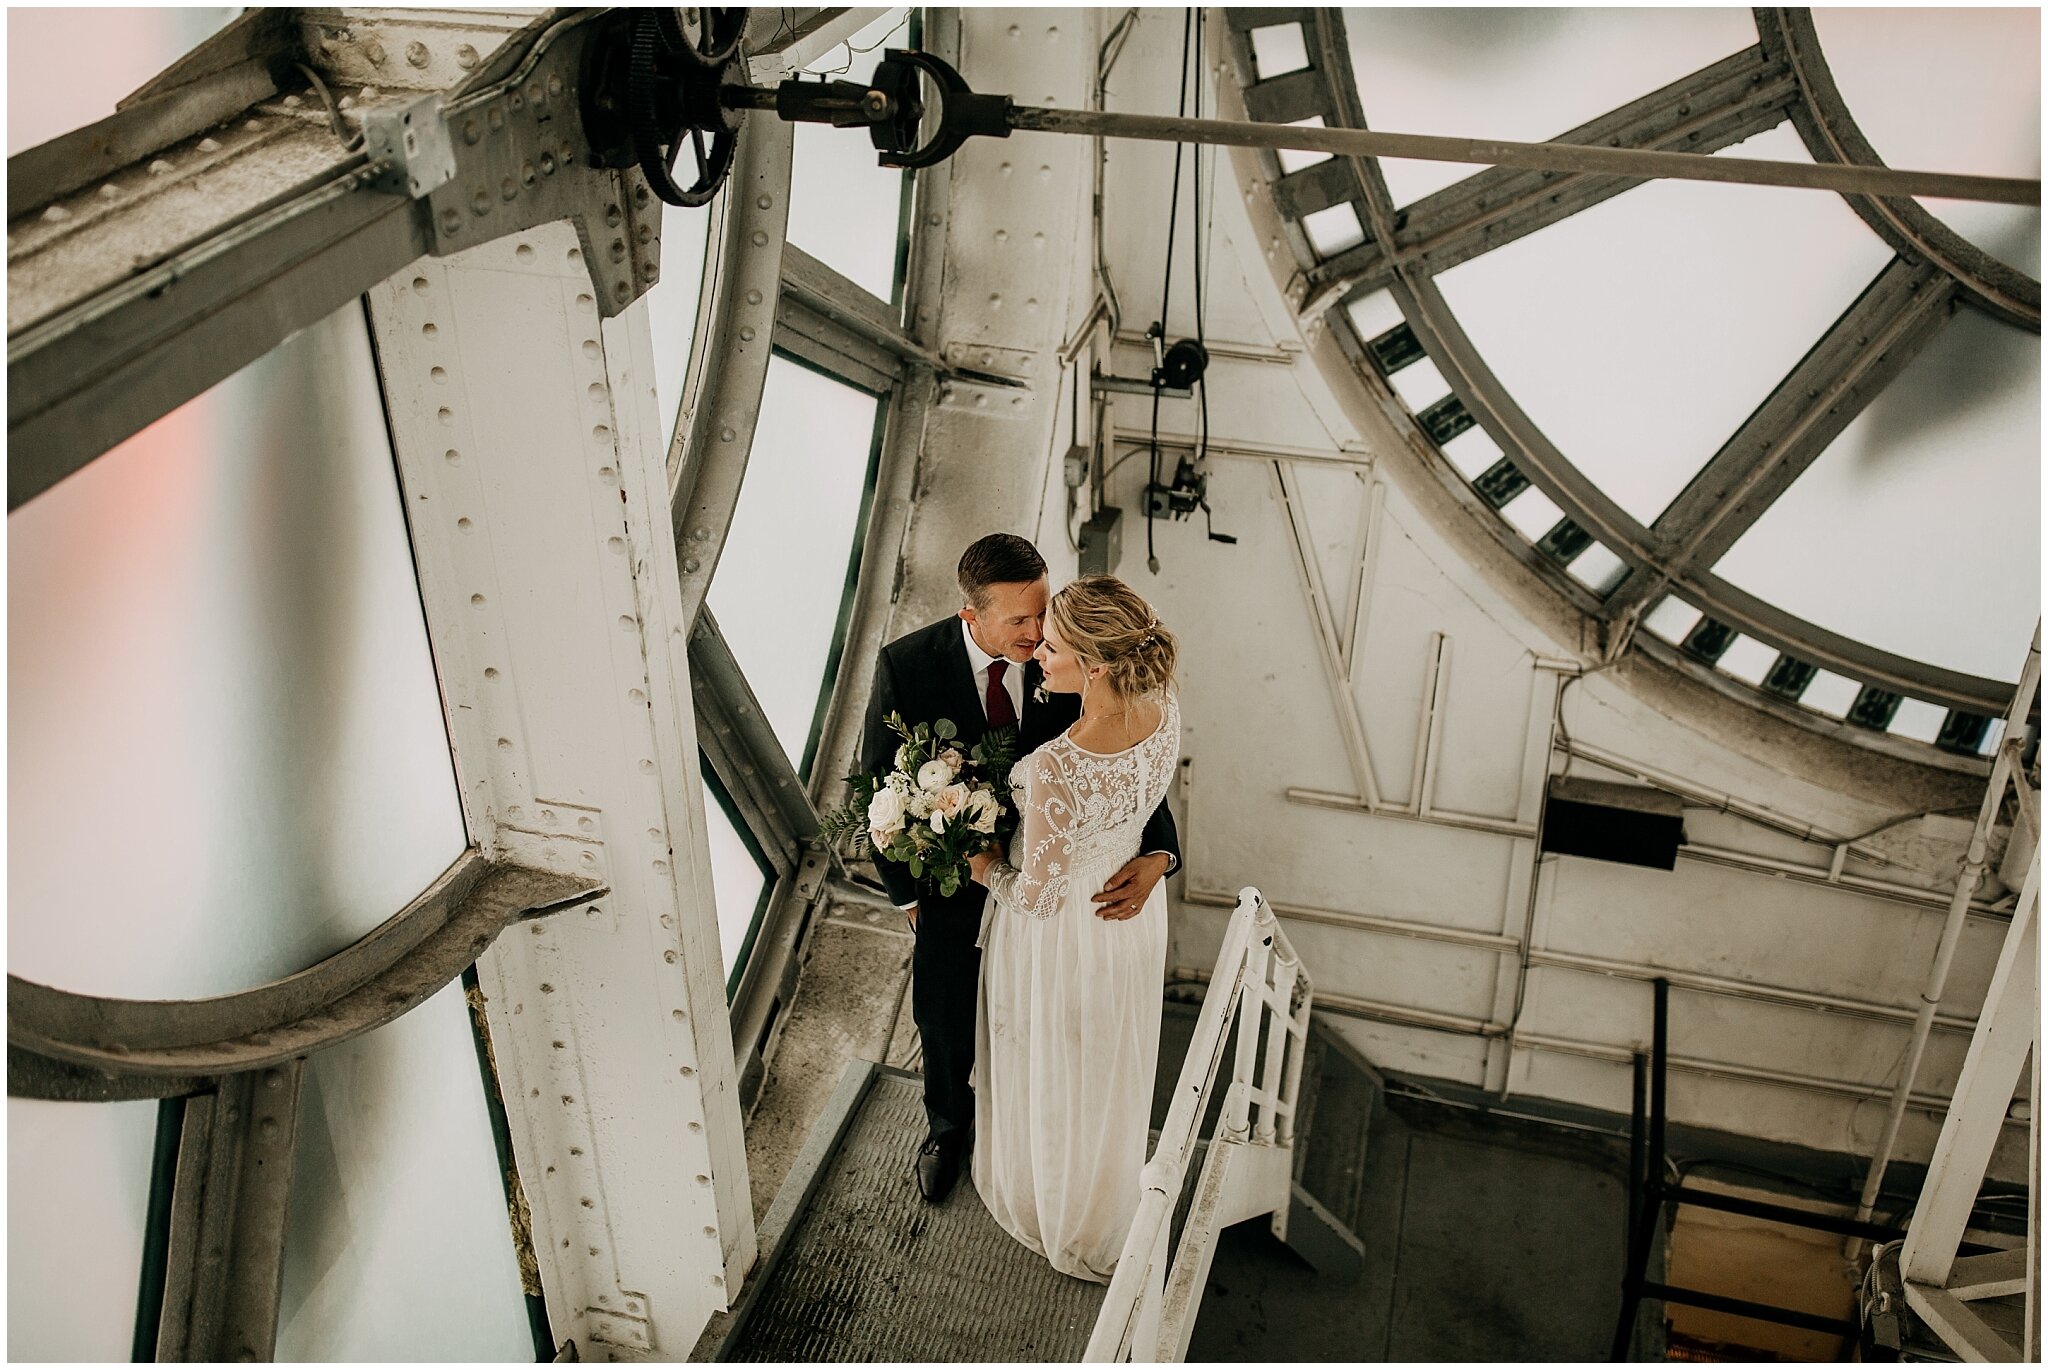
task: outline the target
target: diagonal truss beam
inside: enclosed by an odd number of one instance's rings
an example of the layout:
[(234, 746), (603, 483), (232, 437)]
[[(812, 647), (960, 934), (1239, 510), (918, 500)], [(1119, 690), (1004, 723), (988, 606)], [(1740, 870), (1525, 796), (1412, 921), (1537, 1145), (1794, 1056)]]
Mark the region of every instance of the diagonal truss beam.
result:
[[(2011, 324), (2040, 332), (2040, 282), (1969, 242), (1913, 199), (1845, 195), (1848, 205), (1900, 255), (1923, 257), (1937, 264), (1960, 282), (1969, 301)], [(1799, 84), (1802, 98), (1791, 108), (1793, 122), (1814, 160), (1820, 163), (1880, 166), (1884, 163), (1855, 122), (1827, 64), (1809, 9), (1758, 7), (1754, 16), (1762, 46), (1788, 63)]]
[(1931, 263), (1894, 259), (1663, 512), (1650, 529), (1659, 546), (1659, 575), (1640, 570), (1606, 602), (1606, 613), (1615, 618), (1635, 610), (1667, 582), (1716, 563), (1952, 318), (1957, 289), (1954, 279)]
[[(1560, 221), (1643, 183), (1637, 178), (1502, 167), (1491, 168), (1405, 207), (1393, 219), (1393, 248), (1374, 238), (1309, 270), (1303, 313), (1314, 314), (1340, 299), (1356, 299), (1389, 285), (1402, 265), (1438, 273)], [(1758, 46), (1743, 50), (1553, 139), (1553, 143), (1706, 154), (1739, 143), (1784, 121), (1800, 90), (1785, 55)], [(1297, 218), (1351, 197), (1357, 182), (1335, 158), (1281, 178), (1272, 189), (1283, 212)]]

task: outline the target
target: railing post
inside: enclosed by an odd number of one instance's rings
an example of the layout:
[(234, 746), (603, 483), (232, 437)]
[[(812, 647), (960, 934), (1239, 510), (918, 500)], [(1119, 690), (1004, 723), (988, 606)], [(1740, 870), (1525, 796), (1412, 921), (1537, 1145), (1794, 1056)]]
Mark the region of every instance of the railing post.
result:
[(1227, 1094), (1218, 1134), (1235, 1141), (1248, 1138), (1250, 1125), (1250, 1095), (1255, 1082), (1259, 1037), (1259, 1014), (1264, 1003), (1273, 943), (1273, 915), (1262, 897), (1256, 900), (1235, 1022), (1237, 1036), (1232, 1085), (1242, 1087)]
[(1149, 1363), (1157, 1361), (1164, 1304), (1165, 1277), (1169, 1262), (1170, 1214), (1168, 1221), (1160, 1225), (1157, 1237), (1150, 1254), (1128, 1357), (1132, 1362)]
[[(1291, 1147), (1294, 1142), (1301, 1079), (1306, 1055), (1310, 1020), (1311, 993), (1309, 980), (1296, 957), (1292, 963), (1294, 972), (1289, 995), (1287, 1019), (1291, 1040), (1283, 1090), (1286, 1109), (1281, 1115), (1278, 1135), (1280, 1144)], [(1298, 1006), (1293, 1002), (1297, 996), (1300, 1002)]]
[(1298, 966), (1285, 957), (1276, 957), (1277, 973), (1271, 990), (1261, 987), (1259, 1000), (1265, 1031), (1265, 1056), (1262, 1069), (1259, 1101), (1260, 1109), (1254, 1134), (1259, 1143), (1274, 1144), (1278, 1140), (1278, 1120), (1284, 1116), (1282, 1090), (1288, 1053), (1290, 1017), (1284, 1008), (1290, 1001)]

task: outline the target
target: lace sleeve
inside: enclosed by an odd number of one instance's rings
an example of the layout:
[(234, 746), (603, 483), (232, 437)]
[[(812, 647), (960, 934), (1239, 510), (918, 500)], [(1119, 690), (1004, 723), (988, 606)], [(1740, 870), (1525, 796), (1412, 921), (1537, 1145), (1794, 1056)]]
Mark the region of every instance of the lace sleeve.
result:
[(1020, 826), (1011, 838), (1008, 860), (993, 865), (987, 873), (988, 889), (1008, 906), (1034, 917), (1049, 918), (1056, 912), (1067, 889), (1075, 811), (1071, 791), (1063, 775), (1044, 751), (1032, 753), (1018, 768), (1023, 778), (1019, 800)]

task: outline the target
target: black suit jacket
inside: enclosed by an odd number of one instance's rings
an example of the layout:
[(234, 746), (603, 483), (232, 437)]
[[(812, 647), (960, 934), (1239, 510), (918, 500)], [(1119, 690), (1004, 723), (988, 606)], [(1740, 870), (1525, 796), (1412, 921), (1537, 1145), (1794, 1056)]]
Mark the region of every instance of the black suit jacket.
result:
[[(954, 615), (888, 643), (880, 654), (866, 721), (862, 758), (864, 772), (879, 775), (892, 769), (900, 738), (884, 722), (893, 710), (910, 726), (948, 718), (960, 730), (957, 741), (964, 750), (980, 740), (988, 730), (979, 681), (968, 656), (962, 621)], [(1043, 675), (1037, 661), (1026, 663), (1017, 755), (1018, 761), (1065, 730), (1079, 718), (1078, 695), (1049, 693), (1042, 704), (1033, 697)], [(1176, 824), (1163, 797), (1144, 829), (1141, 852), (1167, 852), (1175, 869), (1181, 860)], [(920, 890), (905, 865), (877, 855), (874, 863), (893, 901), (899, 905), (935, 900), (936, 894)], [(987, 893), (981, 885), (969, 883), (953, 898), (979, 905)]]

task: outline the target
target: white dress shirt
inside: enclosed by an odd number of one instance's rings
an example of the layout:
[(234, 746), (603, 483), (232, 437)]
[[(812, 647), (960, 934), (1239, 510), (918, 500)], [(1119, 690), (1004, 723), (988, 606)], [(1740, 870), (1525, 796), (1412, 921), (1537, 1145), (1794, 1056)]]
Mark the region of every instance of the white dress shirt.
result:
[[(971, 665), (974, 673), (976, 694), (981, 701), (985, 717), (987, 710), (987, 674), (989, 666), (998, 659), (982, 650), (977, 643), (967, 622), (963, 619), (961, 624)], [(1002, 678), (1004, 686), (1011, 699), (1014, 718), (1022, 720), (1024, 665), (1001, 657), (1007, 666)]]

